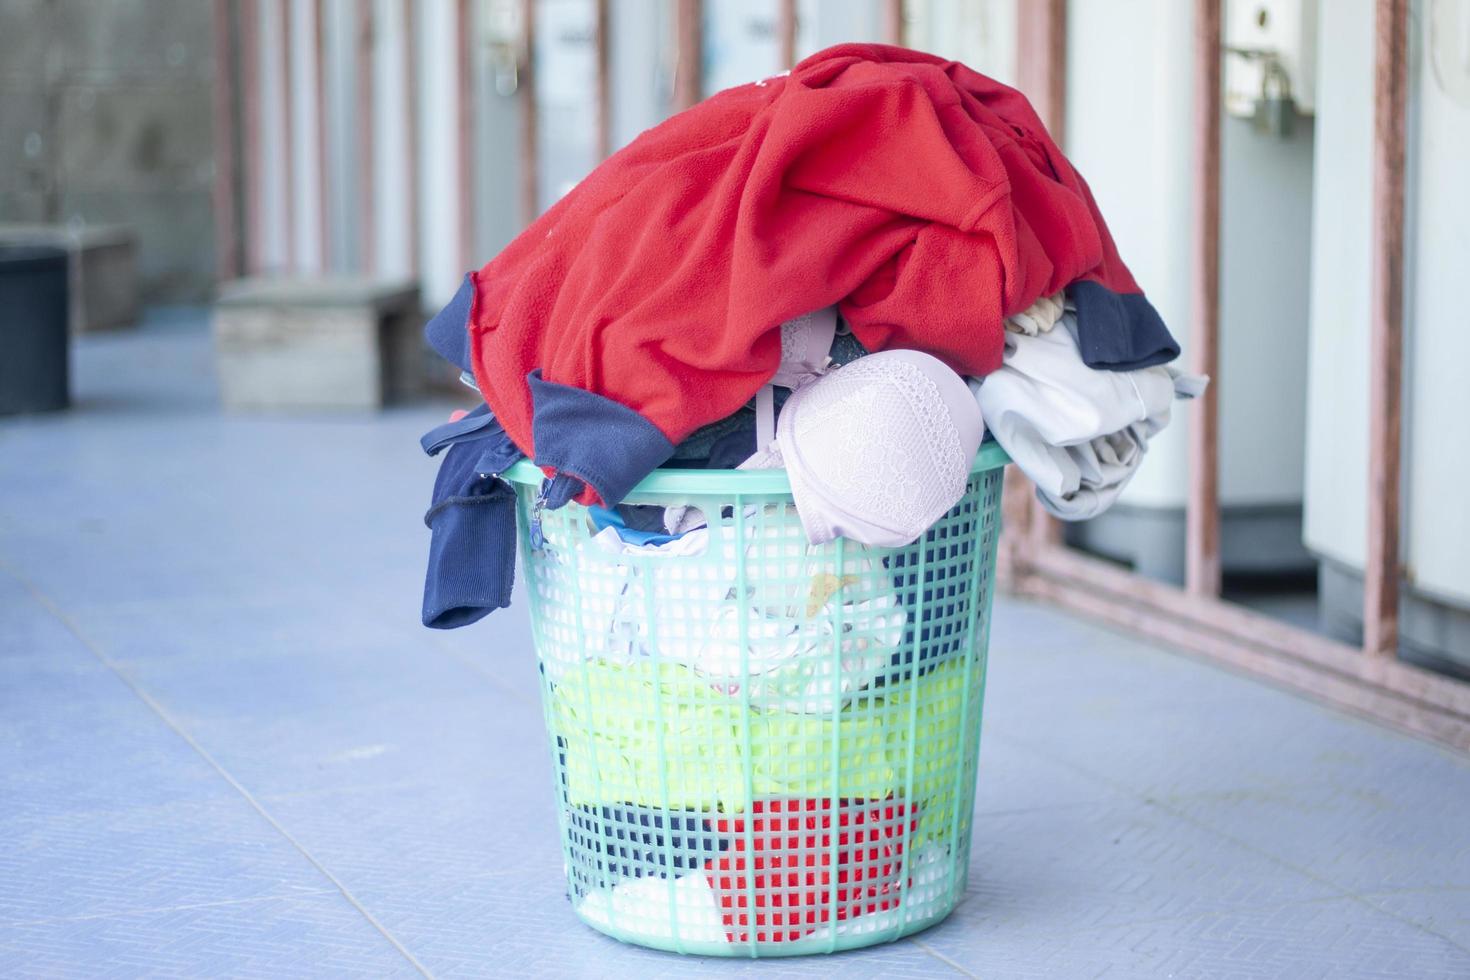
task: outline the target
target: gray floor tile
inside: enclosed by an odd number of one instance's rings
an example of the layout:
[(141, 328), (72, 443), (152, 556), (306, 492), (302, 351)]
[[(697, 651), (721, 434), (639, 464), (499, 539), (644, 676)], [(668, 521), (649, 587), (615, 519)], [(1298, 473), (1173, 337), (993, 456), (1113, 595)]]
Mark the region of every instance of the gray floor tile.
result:
[(1166, 800), (1167, 805), (1192, 819), (1355, 894), (1411, 889), (1445, 889), (1444, 898), (1462, 903), (1470, 897), (1470, 836), (1464, 803), (1470, 796), (1470, 776), (1456, 759), (1425, 759), (1441, 765), (1420, 765), (1407, 772), (1366, 766), (1350, 777), (1338, 764), (1330, 777), (1307, 772), (1297, 784), (1219, 794), (1204, 794)]
[(222, 416), (215, 404), (210, 347), (198, 314), (172, 310), (136, 333), (79, 339), (76, 350), (77, 410), (54, 417), (0, 421), (0, 974), (108, 976), (503, 976), (680, 978), (689, 976), (840, 977), (1030, 976), (1359, 977), (1470, 975), (1469, 763), (1463, 758), (1045, 607), (1001, 598), (995, 607), (969, 891), (950, 920), (908, 941), (828, 958), (772, 962), (689, 959), (623, 946), (581, 925), (567, 904), (525, 598), (474, 629), (438, 634), (416, 625), (426, 538), (420, 519), (435, 465), (416, 452), (417, 433), (443, 418), (447, 403), (370, 415)]
[(0, 972), (8, 976), (162, 977), (191, 978), (218, 976), (269, 979), (297, 977), (408, 977), (422, 974), (335, 892), (323, 894), (174, 906), (99, 917), (35, 921), (0, 927)]

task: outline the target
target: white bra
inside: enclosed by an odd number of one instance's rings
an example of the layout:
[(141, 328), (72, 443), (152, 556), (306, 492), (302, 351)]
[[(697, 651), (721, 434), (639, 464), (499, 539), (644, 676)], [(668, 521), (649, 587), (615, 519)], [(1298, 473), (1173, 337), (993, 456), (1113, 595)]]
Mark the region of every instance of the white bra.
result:
[(981, 411), (962, 378), (935, 357), (915, 350), (891, 350), (868, 355), (843, 367), (827, 370), (827, 356), (835, 330), (835, 311), (828, 310), (782, 325), (782, 363), (772, 382), (794, 389), (771, 435), (770, 387), (757, 397), (757, 452), (742, 468), (786, 467), (800, 519), (812, 544), (828, 542), (840, 536), (873, 546), (898, 547), (914, 542), (961, 498), (984, 431)]

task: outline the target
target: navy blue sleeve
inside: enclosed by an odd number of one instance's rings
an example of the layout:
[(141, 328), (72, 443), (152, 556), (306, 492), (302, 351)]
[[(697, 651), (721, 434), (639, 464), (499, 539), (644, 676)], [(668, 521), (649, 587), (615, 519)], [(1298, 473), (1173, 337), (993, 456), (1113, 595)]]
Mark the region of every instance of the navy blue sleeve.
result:
[(515, 490), (498, 476), (522, 456), (493, 415), (482, 405), (461, 419), (434, 428), (420, 442), (430, 456), (447, 449), (435, 481), (431, 506), (424, 519), (431, 531), (430, 550), (423, 595), (422, 622), (431, 628), (448, 629), (467, 625), (510, 603), (517, 545)]
[(583, 483), (590, 485), (608, 507), (616, 505), (646, 476), (672, 455), (674, 446), (655, 425), (634, 410), (597, 393), (542, 379), (539, 369), (529, 373), (528, 381), (533, 401), (533, 439), (536, 449), (536, 465), (555, 469), (558, 475), (550, 482), (544, 497), (545, 506), (556, 509), (580, 493)]
[(1152, 304), (1142, 294), (1118, 294), (1095, 282), (1077, 281), (1067, 288), (1076, 307), (1077, 339), (1082, 361), (1090, 368), (1101, 370), (1126, 371), (1164, 364), (1178, 357), (1181, 350)]
[(421, 622), (430, 628), (449, 629), (471, 624), (495, 610), (510, 605), (516, 550), (515, 492), (509, 484), (482, 470), (483, 447), (468, 441), (454, 445), (445, 456), (435, 485), (434, 501), (424, 519), (431, 531), (430, 551), (426, 574)]

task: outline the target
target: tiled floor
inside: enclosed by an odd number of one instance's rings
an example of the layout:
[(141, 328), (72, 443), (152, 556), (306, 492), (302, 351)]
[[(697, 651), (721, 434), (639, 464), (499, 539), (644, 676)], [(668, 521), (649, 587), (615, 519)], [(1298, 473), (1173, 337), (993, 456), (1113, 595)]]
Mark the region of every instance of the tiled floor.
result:
[(426, 532), (418, 520), (434, 469), (414, 441), (445, 409), (428, 405), (377, 416), (225, 417), (215, 409), (209, 347), (196, 313), (156, 314), (144, 331), (83, 340), (76, 354), (77, 409), (67, 415), (0, 422), (0, 975), (125, 976), (692, 976), (967, 976), (1470, 977), (1470, 760), (1042, 607), (1002, 599), (996, 614), (982, 753), (970, 894), (946, 924), (894, 945), (810, 962), (692, 961), (622, 946), (579, 925), (565, 900), (524, 602), (473, 629), (442, 635), (416, 624)]

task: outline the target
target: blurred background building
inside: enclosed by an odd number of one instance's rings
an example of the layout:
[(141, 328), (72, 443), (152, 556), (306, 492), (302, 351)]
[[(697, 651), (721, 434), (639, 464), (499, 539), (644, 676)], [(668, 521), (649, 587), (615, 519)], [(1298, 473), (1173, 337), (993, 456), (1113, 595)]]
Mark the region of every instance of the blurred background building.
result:
[[(1095, 192), (1127, 262), (1189, 354), (1197, 352), (1201, 180), (1198, 13), (1214, 9), (1223, 26), (1218, 141), (1218, 422), (1202, 444), (1218, 455), (1218, 560), (1227, 596), (1300, 628), (1263, 644), (1289, 659), (1293, 645), (1331, 638), (1316, 668), (1378, 690), (1366, 671), (1332, 659), (1363, 642), (1364, 570), (1369, 565), (1373, 322), (1375, 108), (1393, 104), (1376, 95), (1375, 18), (1384, 0), (1230, 0), (1222, 5), (1168, 0), (326, 0), (0, 0), (0, 220), (11, 235), (49, 233), (78, 241), (135, 243), (136, 293), (146, 305), (207, 302), (224, 282), (257, 276), (413, 284), (427, 312), (448, 300), (466, 270), (480, 266), (601, 159), (671, 113), (716, 90), (771, 75), (837, 41), (894, 41), (953, 57), (1030, 93)], [(1443, 674), (1470, 676), (1470, 507), (1466, 507), (1470, 342), (1462, 306), (1463, 271), (1470, 266), (1470, 0), (1414, 0), (1407, 4), (1402, 114), (1407, 161), (1403, 176), (1402, 508), (1393, 508), (1401, 596), (1397, 654)], [(1165, 584), (1186, 580), (1191, 422), (1169, 428), (1119, 506), (1103, 518), (1066, 529), (1064, 542)], [(1470, 708), (1462, 690), (1428, 700)]]

